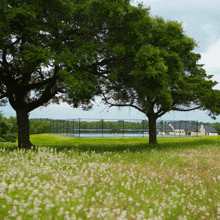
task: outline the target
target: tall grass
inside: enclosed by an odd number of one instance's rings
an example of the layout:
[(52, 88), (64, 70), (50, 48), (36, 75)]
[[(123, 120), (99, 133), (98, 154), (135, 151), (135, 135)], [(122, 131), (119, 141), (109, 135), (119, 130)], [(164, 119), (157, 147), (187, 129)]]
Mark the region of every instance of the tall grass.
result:
[(176, 138), (170, 139), (158, 138), (158, 144), (152, 146), (148, 144), (148, 138), (92, 138), (76, 139), (51, 135), (32, 135), (31, 139), (32, 143), (39, 146), (36, 151), (29, 151), (18, 150), (16, 145), (2, 145), (0, 149), (0, 219), (105, 219), (109, 220), (144, 219), (214, 219), (220, 218), (220, 178), (219, 165), (220, 150), (218, 137), (206, 138)]

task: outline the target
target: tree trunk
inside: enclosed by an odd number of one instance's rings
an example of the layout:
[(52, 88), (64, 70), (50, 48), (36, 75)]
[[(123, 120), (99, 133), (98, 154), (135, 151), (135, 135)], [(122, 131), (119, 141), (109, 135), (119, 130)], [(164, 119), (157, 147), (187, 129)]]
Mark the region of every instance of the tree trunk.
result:
[(157, 138), (156, 134), (157, 136), (156, 122), (156, 118), (153, 114), (148, 116), (149, 124), (149, 144), (156, 144), (157, 142)]
[(26, 149), (31, 149), (32, 145), (33, 146), (29, 139), (29, 115), (27, 111), (21, 109), (17, 109), (16, 112), (17, 116), (18, 134), (18, 146), (21, 150), (21, 148)]

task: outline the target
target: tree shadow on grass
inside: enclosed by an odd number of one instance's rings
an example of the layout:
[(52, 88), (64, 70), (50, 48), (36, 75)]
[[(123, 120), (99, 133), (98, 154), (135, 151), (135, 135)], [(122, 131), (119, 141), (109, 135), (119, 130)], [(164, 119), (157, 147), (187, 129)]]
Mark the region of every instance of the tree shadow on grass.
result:
[(220, 147), (220, 141), (216, 140), (200, 139), (192, 140), (194, 141), (186, 140), (188, 141), (176, 142), (172, 142), (172, 141), (164, 143), (151, 144), (151, 145), (146, 143), (118, 144), (104, 144), (100, 145), (94, 144), (82, 144), (70, 145), (72, 144), (66, 145), (55, 145), (48, 147), (51, 148), (55, 148), (57, 152), (62, 151), (60, 152), (70, 151), (85, 152), (93, 152), (97, 153), (112, 152), (117, 153), (127, 151), (134, 152), (152, 151), (150, 150), (155, 149), (158, 151), (163, 151), (179, 149), (194, 149), (205, 146), (214, 146), (219, 145)]
[[(218, 140), (206, 139), (200, 138), (196, 139), (179, 141), (181, 142), (169, 140), (163, 143), (152, 144), (144, 143), (127, 143), (121, 144), (119, 143), (115, 144), (111, 143), (107, 144), (90, 144), (92, 143), (84, 144), (86, 143), (80, 144), (67, 144), (61, 145), (63, 144), (47, 146), (40, 145), (36, 147), (46, 147), (50, 149), (56, 149), (57, 152), (67, 152), (71, 151), (81, 153), (85, 152), (92, 153), (90, 152), (101, 153), (108, 152), (117, 153), (129, 151), (130, 152), (136, 152), (151, 151), (154, 149), (158, 151), (168, 151), (178, 149), (195, 149), (200, 147), (201, 148), (204, 146), (209, 146), (211, 147), (216, 146), (220, 146), (220, 141)], [(13, 151), (18, 149), (17, 145), (13, 143), (10, 144), (8, 143), (4, 144), (0, 144), (0, 149), (4, 149), (4, 147), (6, 151)], [(31, 151), (37, 151), (37, 149), (33, 150)]]

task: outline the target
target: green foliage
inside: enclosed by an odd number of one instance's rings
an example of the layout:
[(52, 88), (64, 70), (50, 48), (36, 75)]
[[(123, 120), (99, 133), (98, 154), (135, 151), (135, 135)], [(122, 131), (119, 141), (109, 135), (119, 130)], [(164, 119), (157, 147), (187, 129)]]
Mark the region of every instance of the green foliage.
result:
[[(1, 99), (8, 96), (4, 89), (10, 90), (10, 94), (15, 94), (20, 97), (18, 104), (12, 95), (9, 99), (10, 103), (15, 110), (23, 106), (28, 112), (42, 105), (48, 105), (50, 100), (57, 104), (60, 101), (65, 101), (75, 107), (81, 105), (89, 108), (94, 95), (100, 93), (100, 80), (103, 74), (99, 68), (106, 64), (100, 62), (105, 55), (107, 46), (113, 47), (115, 44), (107, 45), (105, 39), (110, 32), (105, 30), (113, 30), (118, 27), (119, 22), (131, 7), (128, 0), (112, 1), (98, 1), (94, 0), (73, 2), (72, 0), (66, 1), (54, 1), (52, 5), (50, 1), (45, 1), (25, 2), (21, 0), (16, 1), (12, 0), (5, 0), (0, 2), (0, 11), (1, 17), (0, 24), (1, 28), (0, 35), (0, 49), (2, 56), (3, 65), (0, 65), (0, 70), (3, 74), (0, 78), (2, 84), (0, 90)], [(41, 71), (40, 66), (48, 67), (49, 64), (53, 69), (46, 71)], [(34, 91), (37, 99), (32, 103), (31, 95), (30, 91)], [(8, 67), (5, 58), (10, 55), (13, 59), (10, 62)], [(120, 45), (115, 45), (115, 46), (121, 52)], [(62, 93), (59, 98), (54, 95)], [(106, 56), (106, 60), (110, 57)], [(10, 88), (8, 83), (10, 80)]]
[(4, 117), (2, 113), (0, 113), (0, 141), (3, 142), (15, 142), (17, 139), (18, 134), (16, 133), (16, 129), (14, 128), (13, 121), (16, 120), (15, 118), (11, 116), (9, 119)]
[[(16, 117), (10, 116), (10, 118), (7, 118), (3, 117), (2, 113), (0, 113), (0, 133), (1, 141), (4, 142), (15, 142), (18, 138), (18, 130), (17, 121)], [(51, 133), (50, 132), (50, 123), (49, 121), (41, 120), (30, 120), (30, 131), (29, 129), (30, 134)]]
[(5, 134), (1, 137), (7, 142), (16, 142), (16, 141), (18, 138), (18, 134), (16, 133), (8, 133), (10, 134)]
[(220, 123), (218, 122), (214, 123), (211, 124), (209, 123), (205, 124), (204, 122), (204, 125), (211, 125), (214, 129), (215, 128), (219, 136), (220, 134)]
[(4, 135), (9, 132), (10, 129), (12, 125), (9, 123), (5, 117), (4, 118), (1, 112), (0, 114), (0, 137)]
[(50, 122), (46, 121), (36, 120), (30, 120), (30, 126), (29, 133), (32, 134), (50, 133)]
[[(209, 115), (213, 118), (220, 113), (220, 91), (212, 89), (218, 82), (210, 80), (211, 77), (207, 75), (202, 65), (197, 63), (201, 55), (192, 52), (197, 45), (193, 39), (187, 36), (184, 32), (181, 24), (175, 21), (167, 21), (159, 17), (151, 18), (146, 10), (141, 5), (134, 9), (136, 13), (134, 17), (129, 17), (129, 13), (125, 16), (125, 20), (122, 21), (120, 30), (115, 30), (115, 35), (119, 36), (116, 43), (123, 46), (125, 52), (120, 54), (113, 49), (109, 48), (109, 54), (117, 59), (116, 65), (108, 64), (106, 68), (111, 72), (106, 82), (106, 88), (103, 92), (103, 101), (111, 106), (130, 106), (136, 108), (147, 116), (150, 123), (149, 127), (150, 143), (156, 143), (156, 131), (155, 127), (156, 119), (160, 117), (171, 110), (184, 111), (188, 111), (196, 109), (209, 110)], [(132, 33), (123, 38), (123, 33)]]
[(10, 116), (8, 120), (7, 118), (8, 121), (11, 125), (9, 132), (10, 133), (18, 133), (17, 118), (12, 116)]
[(0, 138), (0, 142), (5, 142), (5, 139), (1, 137)]
[[(17, 114), (19, 141), (19, 147), (25, 145), (27, 148), (31, 146), (27, 133), (28, 129), (28, 113), (40, 106), (46, 106), (52, 103), (66, 102), (73, 107), (81, 107), (86, 110), (92, 108), (94, 96), (100, 94), (103, 87), (102, 82), (108, 72), (105, 68), (106, 62), (112, 62), (111, 56), (108, 55), (108, 48), (113, 48), (115, 45), (115, 50), (119, 55), (124, 53), (122, 46), (115, 44), (117, 36), (114, 37), (114, 30), (120, 27), (120, 22), (127, 13), (134, 16), (131, 11), (132, 7), (129, 0), (100, 1), (94, 0), (83, 1), (63, 0), (48, 1), (48, 0), (31, 1), (17, 0), (2, 0), (0, 3), (0, 103), (1, 106), (7, 99)], [(46, 125), (42, 125), (35, 129), (31, 127), (31, 132), (35, 132), (40, 133), (47, 130)], [(12, 132), (17, 132), (13, 124)], [(107, 42), (108, 36), (111, 36), (111, 41)]]
[[(137, 7), (131, 6), (129, 0), (99, 1), (94, 0), (84, 1), (53, 1), (41, 0), (37, 1), (9, 0), (3, 0), (0, 4), (0, 100), (0, 105), (7, 99), (17, 114), (19, 122), (17, 128), (12, 118), (8, 124), (2, 120), (0, 135), (5, 134), (9, 131), (19, 133), (19, 142), (23, 142), (27, 145), (31, 144), (27, 139), (28, 135), (25, 135), (28, 130), (28, 113), (42, 105), (46, 106), (51, 103), (66, 102), (74, 107), (81, 106), (85, 109), (90, 109), (93, 105), (91, 101), (95, 96), (106, 92), (105, 102), (114, 99), (116, 105), (129, 105), (143, 112), (154, 123), (150, 125), (150, 133), (156, 122), (156, 119), (171, 110), (181, 110), (194, 104), (199, 108), (210, 111), (210, 116), (214, 117), (220, 113), (220, 92), (211, 88), (217, 83), (210, 80), (202, 66), (197, 64), (200, 55), (192, 52), (196, 45), (195, 41), (184, 34), (183, 28), (178, 22), (168, 21), (158, 17), (152, 19), (149, 14), (149, 9), (143, 8), (140, 3)], [(37, 133), (48, 132), (48, 123), (41, 123), (33, 122), (30, 129), (30, 133)], [(111, 130), (120, 129), (120, 126), (112, 125)], [(51, 70), (43, 70), (42, 67), (51, 67)], [(34, 97), (30, 96), (34, 91)], [(96, 128), (101, 126), (97, 124)]]

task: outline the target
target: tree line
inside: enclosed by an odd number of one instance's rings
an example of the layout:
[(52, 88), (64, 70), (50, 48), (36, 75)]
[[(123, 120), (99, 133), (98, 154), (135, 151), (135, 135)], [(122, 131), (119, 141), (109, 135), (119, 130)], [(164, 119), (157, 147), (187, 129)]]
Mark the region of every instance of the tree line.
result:
[[(12, 116), (11, 116), (8, 118), (4, 117), (2, 113), (0, 113), (0, 142), (16, 142), (17, 139), (18, 141), (18, 131), (17, 118)], [(37, 134), (46, 133), (50, 133), (50, 122), (42, 120), (30, 120), (30, 131), (29, 129), (30, 134)]]

